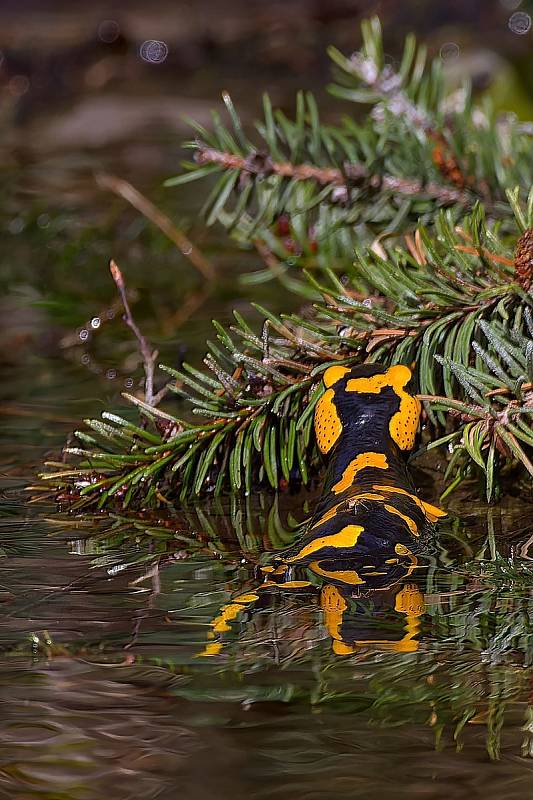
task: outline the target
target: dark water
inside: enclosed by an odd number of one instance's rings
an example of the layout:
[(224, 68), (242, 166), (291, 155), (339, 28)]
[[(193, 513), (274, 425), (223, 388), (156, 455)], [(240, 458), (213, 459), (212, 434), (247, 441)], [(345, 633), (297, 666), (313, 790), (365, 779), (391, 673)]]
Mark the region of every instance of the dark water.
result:
[[(23, 489), (43, 448), (35, 444), (46, 430), (53, 448), (65, 423), (52, 420), (54, 406), (47, 404), (48, 420), (36, 423), (37, 405), (32, 417), (8, 416), (10, 448), (4, 444), (0, 544), (2, 551), (0, 690), (2, 709), (0, 765), (0, 794), (7, 798), (105, 798), (132, 798), (281, 797), (291, 793), (303, 797), (530, 797), (533, 697), (531, 573), (527, 561), (511, 556), (521, 549), (492, 534), (502, 520), (499, 511), (469, 527), (446, 527), (431, 563), (409, 578), (409, 592), (424, 595), (413, 635), (406, 637), (406, 618), (385, 594), (378, 600), (362, 593), (349, 620), (350, 653), (338, 655), (315, 594), (276, 593), (232, 625), (219, 655), (202, 658), (211, 621), (230, 594), (254, 582), (254, 565), (264, 549), (292, 536), (286, 513), (303, 520), (312, 499), (255, 497), (248, 502), (189, 509), (171, 523), (138, 520), (101, 520), (58, 517), (53, 507), (29, 506)], [(521, 512), (512, 512), (513, 526), (528, 526)], [(75, 400), (61, 404), (61, 414), (78, 407)], [(74, 376), (66, 368), (61, 386)]]
[[(310, 510), (319, 487), (302, 496), (264, 494), (186, 508), (174, 519), (82, 517), (62, 516), (52, 504), (29, 502), (35, 492), (27, 491), (44, 459), (56, 459), (66, 438), (83, 417), (121, 406), (120, 391), (137, 385), (141, 374), (134, 347), (116, 314), (83, 342), (78, 334), (95, 316), (104, 321), (115, 300), (105, 264), (112, 255), (119, 260), (132, 291), (135, 314), (167, 363), (199, 359), (211, 316), (228, 320), (232, 306), (247, 310), (248, 289), (238, 276), (258, 267), (250, 254), (239, 252), (216, 232), (205, 232), (197, 219), (197, 190), (176, 197), (159, 189), (162, 179), (177, 170), (182, 124), (159, 123), (166, 90), (176, 99), (175, 72), (152, 84), (143, 72), (135, 89), (126, 88), (120, 74), (112, 103), (123, 102), (114, 118), (126, 127), (102, 127), (111, 106), (94, 104), (75, 81), (68, 98), (45, 110), (13, 101), (2, 119), (9, 140), (1, 149), (5, 195), (1, 202), (0, 343), (2, 352), (0, 474), (0, 797), (81, 800), (156, 798), (354, 798), (527, 798), (533, 795), (533, 572), (530, 551), (531, 509), (516, 496), (488, 511), (481, 503), (453, 501), (451, 521), (442, 526), (432, 557), (388, 592), (359, 594), (337, 627), (333, 610), (321, 607), (317, 592), (274, 592), (231, 624), (219, 654), (204, 656), (212, 621), (233, 593), (254, 586), (262, 554), (286, 546)], [(104, 168), (133, 181), (184, 227), (218, 268), (217, 283), (206, 290), (192, 268), (139, 214), (97, 188), (92, 171)], [(199, 78), (185, 58), (184, 111), (204, 117), (223, 78), (200, 57)], [(252, 114), (257, 90), (228, 57), (224, 74)], [(255, 298), (274, 307), (294, 302), (271, 283), (255, 287)], [(436, 473), (426, 466), (417, 474), (427, 500), (436, 500)], [(158, 118), (152, 127), (137, 127), (130, 112), (132, 95), (136, 105)], [(198, 300), (191, 316), (175, 317), (184, 296)], [(292, 92), (292, 80), (274, 72), (278, 95)], [(159, 106), (146, 100), (156, 85), (163, 98)], [(91, 59), (77, 74), (95, 75)], [(300, 59), (314, 47), (314, 40), (298, 51)], [(69, 130), (81, 138), (68, 145)]]

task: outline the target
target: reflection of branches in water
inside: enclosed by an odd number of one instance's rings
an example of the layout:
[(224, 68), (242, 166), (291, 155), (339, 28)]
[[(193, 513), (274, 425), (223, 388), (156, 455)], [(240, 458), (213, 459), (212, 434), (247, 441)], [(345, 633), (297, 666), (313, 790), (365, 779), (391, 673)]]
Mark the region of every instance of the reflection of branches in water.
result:
[[(244, 556), (255, 564), (263, 553), (282, 549), (294, 541), (308, 513), (308, 500), (301, 500), (301, 510), (297, 512), (299, 519), (287, 507), (292, 499), (277, 495), (259, 494), (254, 497), (240, 498), (235, 497), (206, 499), (199, 505), (181, 506), (178, 512), (172, 506), (167, 513), (148, 511), (84, 515), (84, 542), (95, 554), (113, 548), (123, 547), (134, 541), (151, 547), (154, 554), (164, 552), (177, 545), (189, 552), (202, 552), (239, 559)], [(48, 521), (60, 531), (63, 527), (66, 531), (73, 526), (72, 516), (59, 514)]]
[(1, 796), (6, 797), (83, 799), (89, 797), (108, 797), (111, 785), (116, 798), (141, 797), (150, 800), (162, 797), (169, 787), (169, 763), (177, 774), (187, 774), (188, 764), (205, 751), (206, 732), (201, 736), (187, 720), (184, 704), (169, 698), (170, 691), (181, 679), (162, 670), (131, 665), (95, 665), (56, 654), (52, 664), (47, 656), (40, 663), (16, 662), (17, 674), (13, 676), (13, 665), (4, 665), (0, 673), (0, 701), (2, 705), (2, 747), (0, 752)]
[(143, 620), (147, 618), (154, 607), (155, 599), (161, 592), (160, 567), (160, 558), (158, 558), (150, 566), (148, 570), (140, 577), (130, 582), (130, 587), (138, 586), (146, 581), (150, 581), (150, 587), (148, 590), (148, 599), (145, 613), (139, 613), (133, 629), (132, 640), (123, 647), (126, 650), (134, 647), (138, 640), (140, 633)]
[[(348, 598), (339, 638), (352, 649), (344, 658), (332, 653), (332, 634), (338, 621), (331, 616), (328, 629), (317, 589), (300, 595), (275, 589), (246, 611), (227, 636), (221, 656), (206, 662), (193, 656), (203, 645), (208, 622), (230, 595), (257, 584), (258, 566), (266, 549), (277, 551), (293, 541), (299, 526), (286, 509), (295, 502), (266, 495), (240, 503), (234, 498), (182, 509), (178, 516), (142, 514), (94, 518), (95, 528), (82, 528), (77, 550), (93, 556), (93, 564), (112, 571), (120, 550), (128, 554), (120, 565), (122, 581), (143, 600), (130, 621), (130, 637), (119, 645), (129, 653), (125, 663), (152, 663), (154, 658), (142, 654), (155, 631), (161, 632), (168, 647), (161, 646), (157, 661), (176, 674), (186, 667), (188, 674), (214, 680), (223, 673), (232, 692), (248, 671), (262, 676), (274, 665), (282, 667), (275, 693), (267, 680), (241, 686), (242, 695), (261, 700), (303, 700), (343, 712), (362, 713), (377, 725), (427, 725), (434, 732), (436, 744), (467, 742), (483, 727), (490, 757), (498, 758), (510, 721), (515, 731), (524, 722), (524, 753), (530, 750), (533, 631), (533, 604), (529, 596), (533, 570), (528, 561), (512, 558), (514, 550), (499, 543), (490, 527), (486, 537), (455, 528), (450, 539), (444, 531), (440, 540), (446, 544), (431, 559), (428, 569), (415, 571), (408, 581), (423, 593), (425, 606), (416, 638), (420, 648), (415, 652), (397, 652), (389, 644), (405, 637), (405, 618), (394, 607), (399, 585), (391, 592), (387, 611), (385, 593), (360, 592)], [(213, 572), (203, 577), (201, 587), (189, 577), (192, 557), (202, 570), (212, 562)], [(107, 645), (84, 648), (82, 657), (100, 661)], [(61, 654), (79, 655), (80, 645), (62, 645)], [(70, 539), (73, 521), (69, 516), (65, 529)]]
[[(390, 648), (391, 618), (377, 619), (375, 597), (371, 591), (358, 600), (356, 627), (372, 625), (373, 631), (366, 630), (367, 639), (341, 652), (350, 653), (349, 662), (319, 655), (320, 688), (314, 693), (314, 703), (339, 704), (348, 710), (358, 706), (357, 694), (346, 690), (349, 669), (365, 662), (370, 676), (369, 691), (365, 687), (365, 704), (373, 721), (380, 724), (428, 724), (434, 730), (436, 745), (448, 732), (458, 747), (472, 726), (485, 725), (487, 751), (492, 760), (499, 757), (505, 720), (528, 691), (533, 679), (533, 604), (529, 594), (533, 572), (528, 564), (501, 555), (489, 529), (488, 540), (480, 542), (478, 551), (467, 553), (475, 557), (457, 570), (446, 569), (434, 558), (425, 578), (419, 575), (418, 584), (425, 592), (425, 609), (421, 619), (420, 652), (400, 655), (393, 654), (385, 660), (375, 652)], [(230, 644), (242, 669), (262, 661), (288, 665), (311, 659), (315, 661), (322, 636), (318, 632), (316, 607), (277, 596), (273, 609), (262, 606), (258, 614), (252, 613), (240, 636)], [(529, 704), (526, 709), (523, 752), (529, 751), (531, 715)], [(360, 635), (352, 630), (352, 640)]]
[[(73, 561), (69, 562), (72, 580), (54, 582), (46, 591), (46, 584), (28, 595), (6, 593), (2, 627), (7, 631), (4, 647), (12, 650), (14, 641), (20, 641), (20, 634), (14, 635), (14, 629), (23, 617), (35, 620), (45, 618), (51, 603), (72, 604), (72, 596), (97, 596), (103, 586), (112, 585), (105, 592), (122, 592), (127, 586), (130, 594), (138, 594), (144, 604), (129, 617), (124, 634), (135, 625), (129, 639), (131, 648), (139, 637), (143, 621), (159, 619), (164, 626), (165, 615), (156, 607), (161, 588), (161, 577), (171, 567), (192, 557), (222, 566), (221, 557), (226, 565), (222, 571), (231, 575), (243, 566), (243, 558), (253, 566), (266, 547), (271, 550), (280, 547), (281, 534), (289, 541), (294, 537), (298, 522), (285, 510), (281, 510), (279, 501), (264, 496), (236, 507), (234, 499), (232, 513), (220, 499), (213, 503), (203, 503), (201, 508), (182, 508), (180, 515), (144, 513), (84, 516), (78, 519), (69, 514), (50, 516), (47, 521), (55, 537), (69, 541), (71, 552), (89, 561), (89, 567), (80, 572)], [(86, 654), (93, 650), (92, 636), (82, 644), (72, 648), (73, 655), (81, 647)], [(109, 650), (117, 645), (107, 637), (103, 646)], [(38, 649), (49, 637), (38, 634)], [(63, 626), (60, 618), (53, 625), (60, 632)], [(148, 589), (141, 585), (147, 580), (152, 582)]]

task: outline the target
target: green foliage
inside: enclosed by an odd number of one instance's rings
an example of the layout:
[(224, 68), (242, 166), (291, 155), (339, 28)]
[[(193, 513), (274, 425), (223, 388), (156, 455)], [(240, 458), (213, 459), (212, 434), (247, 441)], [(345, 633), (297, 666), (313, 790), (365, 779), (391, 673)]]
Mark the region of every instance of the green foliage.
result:
[(86, 420), (87, 430), (76, 433), (83, 447), (65, 448), (66, 455), (80, 459), (80, 470), (62, 467), (42, 477), (57, 489), (72, 491), (83, 502), (142, 506), (228, 489), (249, 493), (256, 485), (307, 484), (320, 463), (312, 430), (313, 407), (321, 392), (320, 374), (332, 363), (354, 364), (364, 360), (415, 365), (414, 381), (425, 403), (432, 429), (445, 434), (428, 446), (447, 443), (454, 449), (447, 473), (453, 485), (481, 470), (485, 477), (487, 498), (493, 496), (500, 468), (518, 461), (533, 475), (528, 451), (533, 443), (532, 412), (533, 355), (531, 342), (533, 322), (532, 297), (513, 281), (512, 236), (499, 236), (498, 225), (487, 225), (481, 205), (457, 227), (448, 211), (437, 216), (434, 237), (422, 226), (406, 248), (397, 244), (359, 253), (342, 280), (331, 270), (324, 271), (322, 282), (307, 273), (309, 284), (321, 298), (311, 314), (276, 317), (263, 308), (264, 324), (259, 335), (238, 312), (229, 330), (214, 322), (218, 341), (209, 343), (203, 372), (185, 363), (180, 371), (162, 367), (173, 377), (169, 388), (193, 405), (192, 411), (202, 422), (179, 418), (126, 394), (126, 398), (138, 406), (146, 423), (144, 428), (105, 412), (102, 420)]
[(264, 119), (256, 126), (262, 143), (257, 146), (246, 134), (229, 97), (224, 96), (232, 127), (226, 128), (215, 113), (211, 132), (193, 123), (199, 138), (190, 144), (195, 156), (170, 186), (218, 175), (204, 208), (207, 224), (221, 223), (244, 244), (254, 246), (265, 262), (267, 271), (248, 276), (251, 283), (273, 277), (315, 302), (298, 314), (276, 316), (258, 306), (265, 322), (259, 332), (239, 313), (228, 330), (215, 321), (216, 341), (208, 342), (203, 370), (185, 363), (179, 371), (162, 367), (172, 377), (170, 388), (193, 407), (185, 419), (126, 395), (140, 410), (141, 426), (107, 413), (77, 433), (80, 446), (64, 449), (70, 464), (54, 464), (42, 479), (74, 505), (155, 506), (211, 492), (251, 492), (254, 487), (308, 483), (321, 464), (312, 430), (313, 407), (321, 393), (320, 374), (332, 363), (354, 364), (363, 361), (414, 364), (414, 387), (426, 404), (428, 436), (439, 436), (425, 447), (447, 444), (451, 454), (446, 475), (452, 489), (466, 478), (481, 476), (488, 500), (500, 490), (500, 474), (517, 464), (533, 475), (531, 456), (533, 391), (531, 252), (514, 253), (520, 234), (533, 228), (533, 190), (523, 202), (533, 178), (533, 151), (526, 131), (511, 115), (498, 120), (487, 105), (476, 106), (467, 85), (452, 90), (445, 85), (439, 59), (426, 66), (426, 52), (409, 36), (397, 71), (385, 61), (379, 21), (364, 22), (362, 50), (348, 58), (331, 49), (337, 75), (331, 91), (341, 99), (370, 107), (366, 116), (346, 116), (337, 125), (322, 124), (313, 96), (298, 95), (294, 121), (264, 102)]
[(329, 88), (339, 99), (364, 106), (366, 113), (346, 114), (337, 124), (322, 123), (313, 95), (298, 94), (294, 119), (273, 108), (267, 95), (264, 99), (264, 118), (256, 125), (258, 137), (253, 141), (245, 132), (229, 96), (224, 95), (230, 125), (226, 127), (215, 112), (211, 131), (192, 123), (198, 138), (188, 143), (195, 158), (183, 164), (185, 172), (167, 182), (170, 187), (209, 177), (217, 177), (203, 209), (208, 226), (219, 222), (243, 244), (266, 247), (271, 255), (268, 269), (253, 276), (251, 280), (264, 280), (274, 274), (295, 289), (297, 267), (341, 271), (350, 267), (356, 245), (413, 227), (419, 221), (432, 226), (439, 206), (450, 207), (454, 219), (481, 199), (492, 216), (507, 217), (506, 189), (516, 186), (527, 192), (533, 179), (533, 152), (528, 135), (512, 116), (497, 118), (487, 101), (477, 106), (468, 86), (446, 87), (440, 57), (427, 64), (426, 51), (409, 36), (397, 71), (384, 60), (380, 23), (375, 18), (362, 24), (363, 48), (349, 58), (330, 48), (336, 71), (336, 82)]

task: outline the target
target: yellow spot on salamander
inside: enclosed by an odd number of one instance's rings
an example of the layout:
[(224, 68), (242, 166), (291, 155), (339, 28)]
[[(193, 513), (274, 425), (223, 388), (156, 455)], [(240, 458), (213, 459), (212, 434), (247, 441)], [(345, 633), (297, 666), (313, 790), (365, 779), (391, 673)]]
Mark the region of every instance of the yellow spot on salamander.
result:
[(333, 534), (316, 538), (303, 547), (295, 556), (285, 559), (288, 564), (302, 559), (325, 548), (329, 547), (341, 549), (354, 547), (359, 537), (363, 531), (363, 527), (358, 525), (348, 525), (338, 532)]
[(309, 567), (314, 573), (324, 577), (337, 580), (342, 583), (352, 586), (361, 585), (365, 583), (364, 581), (355, 570), (326, 570), (321, 567), (319, 561), (309, 563)]
[(400, 396), (400, 392), (406, 395), (411, 399), (416, 399), (404, 392), (404, 388), (411, 378), (412, 374), (410, 369), (403, 365), (394, 365), (385, 372), (369, 377), (365, 377), (350, 379), (346, 385), (346, 391), (366, 394), (371, 393), (380, 393), (383, 388), (390, 386)]
[(413, 500), (416, 504), (423, 512), (430, 522), (435, 522), (440, 518), (446, 516), (447, 512), (422, 500), (412, 493), (404, 489), (398, 487), (390, 486), (373, 485), (373, 488), (388, 494), (401, 494), (408, 497)]
[(379, 394), (384, 387), (392, 385), (387, 377), (390, 370), (384, 373), (380, 373), (370, 377), (365, 377), (353, 378), (347, 381), (346, 388), (346, 392), (351, 392), (365, 394)]
[(412, 396), (405, 392), (401, 392), (400, 410), (391, 418), (389, 425), (391, 436), (402, 450), (409, 450), (413, 449), (419, 424), (421, 409), (421, 404), (418, 398)]
[(410, 575), (418, 566), (418, 561), (417, 557), (413, 554), (411, 550), (401, 543), (397, 543), (394, 549), (396, 554), (403, 557), (408, 557), (410, 563), (405, 574)]
[(343, 615), (348, 607), (346, 600), (340, 593), (336, 587), (331, 585), (325, 585), (321, 591), (320, 600), (324, 615), (324, 622), (330, 636), (337, 641), (341, 639), (340, 629), (343, 619)]
[(415, 558), (412, 552), (404, 545), (400, 543), (397, 543), (394, 548), (396, 553), (401, 556), (408, 556), (413, 559)]
[(384, 504), (384, 507), (388, 512), (397, 516), (404, 520), (408, 527), (411, 533), (415, 536), (419, 536), (418, 528), (415, 522), (409, 517), (398, 510), (394, 507), (389, 504)]
[(416, 435), (418, 429), (421, 409), (421, 404), (418, 398), (414, 397), (405, 391), (404, 387), (411, 380), (411, 370), (403, 365), (395, 365), (386, 372), (393, 389), (400, 399), (400, 407), (397, 413), (390, 420), (389, 427), (390, 435), (402, 450), (411, 450), (414, 446)]
[(447, 512), (433, 505), (426, 502), (427, 501), (422, 501), (422, 505), (425, 513), (428, 518), (431, 522), (435, 522), (440, 518), (447, 516)]
[(366, 492), (362, 493), (359, 493), (350, 498), (349, 507), (353, 510), (357, 504), (364, 500), (374, 500), (381, 501), (385, 499), (383, 495), (381, 494)]
[(405, 584), (395, 597), (395, 610), (408, 616), (417, 617), (421, 616), (425, 610), (425, 604), (423, 595), (415, 584)]
[(358, 503), (365, 500), (383, 501), (385, 499), (384, 495), (368, 492), (362, 492), (353, 496), (347, 501), (344, 500), (337, 504), (327, 511), (311, 526), (310, 530), (313, 530), (319, 527), (337, 515), (339, 507), (346, 505), (346, 512), (352, 512)]
[(324, 373), (323, 378), (324, 385), (328, 388), (332, 386), (346, 374), (350, 371), (350, 368), (336, 365), (336, 366), (329, 367)]
[(241, 604), (246, 604), (254, 602), (258, 600), (259, 596), (254, 593), (250, 593), (246, 594), (243, 594), (235, 598), (233, 602)]
[(406, 392), (404, 388), (411, 378), (411, 372), (409, 368), (403, 365), (396, 365), (389, 368), (386, 373), (376, 375), (371, 377), (352, 379), (347, 382), (346, 391), (361, 393), (380, 393), (383, 388), (391, 387), (400, 399), (400, 408), (391, 418), (389, 425), (389, 430), (391, 437), (402, 450), (409, 450), (413, 448), (418, 427), (421, 408), (421, 404), (419, 400)]
[(362, 470), (369, 467), (386, 470), (389, 466), (385, 454), (369, 451), (358, 455), (351, 461), (343, 472), (342, 478), (332, 487), (333, 493), (338, 494), (349, 488), (352, 485), (357, 474)]
[(338, 439), (342, 431), (342, 424), (333, 401), (335, 393), (333, 389), (328, 389), (320, 399), (317, 404), (314, 418), (315, 432), (318, 446), (322, 453), (327, 453), (331, 449)]

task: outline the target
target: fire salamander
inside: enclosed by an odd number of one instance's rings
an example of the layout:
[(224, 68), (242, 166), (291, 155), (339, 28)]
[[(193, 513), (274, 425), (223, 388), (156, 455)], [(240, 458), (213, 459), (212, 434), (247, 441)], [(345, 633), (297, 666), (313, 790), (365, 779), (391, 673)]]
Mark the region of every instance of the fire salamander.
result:
[[(322, 582), (320, 601), (326, 626), (333, 642), (334, 652), (342, 653), (353, 652), (353, 645), (367, 641), (346, 629), (345, 616), (349, 616), (353, 598), (362, 592), (384, 592), (397, 585), (390, 600), (395, 611), (407, 618), (401, 641), (391, 644), (398, 649), (413, 649), (419, 618), (423, 610), (423, 598), (413, 584), (403, 584), (418, 564), (416, 553), (424, 536), (446, 512), (418, 498), (407, 469), (406, 456), (413, 449), (421, 411), (420, 401), (406, 390), (412, 374), (408, 367), (398, 364), (387, 369), (376, 365), (361, 365), (356, 367), (332, 366), (323, 375), (324, 392), (317, 404), (314, 421), (318, 447), (328, 460), (323, 492), (308, 526), (296, 544), (276, 557), (273, 565), (261, 568), (266, 579), (260, 586), (236, 596), (211, 623), (210, 642), (202, 655), (213, 655), (221, 650), (220, 634), (230, 630), (230, 622), (259, 600), (259, 592), (277, 589), (306, 589)], [(295, 570), (302, 567), (314, 574), (314, 580), (294, 580)]]

